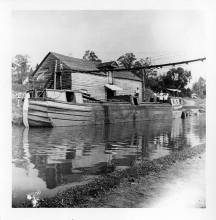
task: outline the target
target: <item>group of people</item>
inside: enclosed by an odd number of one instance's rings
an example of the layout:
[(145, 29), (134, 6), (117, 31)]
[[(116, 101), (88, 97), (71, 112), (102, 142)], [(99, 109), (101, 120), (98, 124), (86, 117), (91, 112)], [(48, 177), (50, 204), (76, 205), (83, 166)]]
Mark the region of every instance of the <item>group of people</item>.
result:
[[(154, 97), (152, 97), (150, 101), (164, 103), (168, 102), (169, 96), (169, 94), (168, 93), (164, 93), (161, 91), (160, 93), (155, 93), (154, 94), (153, 93)], [(136, 105), (138, 105), (139, 95), (140, 91), (139, 93), (139, 88), (137, 88), (134, 92), (133, 99), (133, 103)]]
[[(169, 94), (167, 93), (163, 93), (162, 91), (159, 93), (154, 93), (154, 97), (152, 97), (152, 100), (155, 101), (162, 103), (164, 103), (168, 102), (169, 96)], [(134, 92), (133, 99), (133, 103), (136, 105), (140, 104), (138, 103), (139, 97), (139, 88), (137, 88)]]
[(168, 102), (169, 94), (168, 93), (164, 93), (160, 92), (161, 93), (154, 93), (155, 96), (157, 101), (163, 103), (164, 102)]

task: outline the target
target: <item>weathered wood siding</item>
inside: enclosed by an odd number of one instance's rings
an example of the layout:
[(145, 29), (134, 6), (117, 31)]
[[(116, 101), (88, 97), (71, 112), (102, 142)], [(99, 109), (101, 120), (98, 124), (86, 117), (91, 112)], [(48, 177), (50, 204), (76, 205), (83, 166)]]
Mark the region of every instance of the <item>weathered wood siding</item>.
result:
[(105, 99), (105, 89), (104, 85), (108, 83), (108, 77), (104, 76), (96, 75), (92, 74), (80, 73), (76, 72), (78, 73), (73, 73), (71, 74), (72, 82), (72, 88), (73, 90), (80, 89), (85, 89), (90, 93), (92, 97), (99, 99)]
[[(90, 93), (92, 97), (94, 97), (98, 99), (106, 99), (105, 87), (105, 84), (108, 84), (108, 77), (106, 76), (95, 75), (93, 74), (80, 73), (76, 72), (78, 73), (73, 73), (71, 74), (72, 84), (72, 88), (73, 90), (80, 89), (85, 89)], [(114, 80), (114, 84), (122, 88), (124, 90), (122, 91), (117, 91), (116, 94), (119, 95), (134, 95), (134, 92), (138, 86), (139, 90), (140, 88), (140, 94), (139, 98), (141, 102), (142, 96), (141, 92), (142, 90), (142, 85), (140, 81), (137, 81), (125, 79), (119, 79), (115, 78)]]
[[(47, 88), (52, 89), (54, 88), (54, 73), (56, 60), (58, 62), (57, 65), (57, 72), (56, 88), (59, 89), (60, 89), (60, 76), (59, 78), (60, 70), (60, 63), (62, 63), (60, 60), (51, 53), (46, 58), (35, 74), (34, 77), (35, 79), (39, 76), (41, 71), (46, 71), (46, 73), (44, 75), (44, 79), (38, 82), (39, 84), (40, 82), (40, 87), (43, 87), (47, 81), (51, 78), (51, 79), (48, 85), (47, 84)], [(68, 67), (63, 64), (62, 77), (62, 89), (71, 89), (71, 71)]]
[[(46, 74), (37, 81), (43, 89), (45, 85), (49, 90), (54, 88), (54, 75), (56, 63), (57, 60), (56, 87), (57, 89), (85, 89), (94, 97), (100, 99), (106, 99), (106, 97), (104, 85), (109, 83), (108, 77), (106, 73), (102, 72), (93, 74), (86, 73), (82, 73), (74, 71), (67, 65), (55, 55), (53, 53), (49, 53), (40, 64), (38, 69), (34, 76), (37, 80), (39, 75), (43, 76), (42, 71)], [(121, 72), (122, 75), (120, 78), (114, 78), (113, 83), (124, 89), (122, 91), (117, 93), (117, 95), (133, 94), (138, 86), (140, 89), (140, 99), (141, 101), (141, 83), (142, 82), (128, 79), (121, 79), (123, 75), (126, 78), (128, 77), (128, 73)], [(60, 69), (60, 64), (62, 65), (63, 69)], [(49, 83), (46, 86), (46, 81), (49, 81)], [(62, 78), (62, 88), (60, 82)], [(59, 76), (62, 74), (62, 77)]]
[(135, 90), (136, 90), (138, 87), (140, 92), (139, 97), (139, 101), (143, 100), (142, 99), (142, 85), (141, 81), (130, 80), (126, 79), (121, 79), (115, 78), (114, 80), (114, 84), (119, 86), (120, 87), (124, 89), (121, 91), (117, 91), (117, 95), (134, 95)]
[(111, 124), (121, 122), (134, 122), (150, 120), (168, 120), (174, 117), (180, 117), (181, 111), (172, 111), (172, 106), (169, 104), (162, 103), (164, 104), (147, 103), (138, 105), (134, 105), (121, 103), (94, 103), (82, 105), (62, 103), (61, 102), (47, 101), (30, 100), (29, 112), (28, 117), (30, 127), (31, 126), (72, 126), (76, 125), (99, 124)]

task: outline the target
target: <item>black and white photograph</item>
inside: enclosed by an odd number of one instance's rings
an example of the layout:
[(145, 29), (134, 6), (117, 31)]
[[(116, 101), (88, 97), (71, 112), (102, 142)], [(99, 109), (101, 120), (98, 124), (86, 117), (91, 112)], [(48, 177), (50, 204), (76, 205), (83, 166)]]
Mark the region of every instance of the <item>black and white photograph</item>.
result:
[(112, 10), (30, 11), (12, 11), (12, 61), (11, 65), (12, 87), (12, 207), (17, 208), (23, 207), (82, 208), (124, 208), (187, 207), (206, 208), (205, 157), (206, 133), (206, 110), (205, 27), (204, 16), (200, 11), (164, 10), (116, 11)]
[(0, 219), (61, 219), (65, 220), (100, 219), (138, 219), (142, 218), (157, 219), (172, 215), (172, 219), (215, 219), (209, 213), (212, 209), (211, 197), (215, 195), (214, 185), (210, 178), (215, 178), (213, 161), (214, 139), (214, 97), (214, 80), (210, 78), (215, 75), (211, 51), (214, 46), (213, 12), (191, 4), (190, 8), (186, 3), (183, 7), (172, 7), (168, 6), (148, 7), (130, 4), (112, 6), (89, 3), (77, 6), (72, 4), (63, 5), (64, 1), (46, 5), (41, 5), (13, 1), (1, 5), (6, 6), (0, 15), (2, 43), (3, 43), (1, 60), (8, 68), (8, 73), (2, 69), (1, 104), (2, 170), (3, 183), (0, 188), (1, 192)]

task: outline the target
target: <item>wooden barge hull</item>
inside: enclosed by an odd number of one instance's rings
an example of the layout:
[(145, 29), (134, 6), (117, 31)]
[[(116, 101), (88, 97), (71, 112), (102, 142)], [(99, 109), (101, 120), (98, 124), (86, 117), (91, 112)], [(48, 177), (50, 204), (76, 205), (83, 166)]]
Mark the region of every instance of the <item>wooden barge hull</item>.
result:
[(181, 117), (181, 110), (173, 110), (172, 106), (168, 103), (164, 104), (152, 103), (144, 103), (137, 106), (136, 105), (115, 103), (101, 103), (77, 104), (67, 103), (52, 101), (47, 101), (31, 100), (30, 98), (27, 113), (27, 119), (29, 127), (46, 127), (69, 126), (81, 125), (96, 124), (104, 124), (124, 122), (139, 122), (137, 121), (168, 119)]

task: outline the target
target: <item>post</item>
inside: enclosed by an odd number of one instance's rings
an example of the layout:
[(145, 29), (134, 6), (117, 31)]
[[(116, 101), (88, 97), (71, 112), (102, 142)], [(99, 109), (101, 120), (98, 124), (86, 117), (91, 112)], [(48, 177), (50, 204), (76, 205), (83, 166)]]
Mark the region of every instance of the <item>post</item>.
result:
[(28, 116), (29, 102), (30, 94), (27, 92), (25, 95), (23, 106), (23, 123), (26, 128), (30, 127), (29, 126), (28, 120)]
[(62, 74), (61, 72), (60, 79), (60, 88), (62, 91)]
[(145, 99), (144, 100), (145, 92), (144, 94), (145, 90), (145, 73), (146, 75), (145, 69), (142, 69), (142, 99), (143, 103)]
[(62, 91), (62, 79), (63, 69), (63, 65), (64, 64), (60, 63), (60, 88)]
[(54, 77), (54, 90), (56, 90), (56, 79), (57, 65), (57, 59), (55, 63)]

